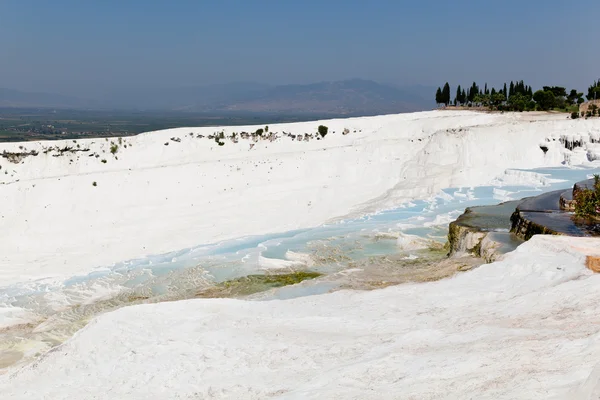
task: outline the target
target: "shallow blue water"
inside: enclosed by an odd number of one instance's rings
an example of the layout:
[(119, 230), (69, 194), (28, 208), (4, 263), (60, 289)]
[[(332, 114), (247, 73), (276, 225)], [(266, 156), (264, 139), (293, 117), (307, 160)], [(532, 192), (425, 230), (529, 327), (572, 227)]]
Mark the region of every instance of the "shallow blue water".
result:
[[(496, 204), (502, 201), (532, 196), (548, 191), (571, 187), (575, 182), (585, 179), (600, 170), (594, 169), (545, 168), (532, 171), (550, 178), (564, 180), (543, 186), (491, 186), (468, 188), (447, 188), (431, 199), (414, 201), (396, 208), (358, 218), (320, 226), (315, 228), (241, 238), (123, 262), (82, 276), (72, 277), (59, 285), (39, 284), (14, 285), (10, 287), (0, 288), (0, 305), (10, 305), (39, 310), (44, 309), (49, 293), (63, 292), (65, 305), (73, 305), (94, 297), (107, 288), (146, 289), (153, 295), (161, 295), (210, 285), (227, 280), (263, 271), (260, 259), (285, 260), (288, 252), (310, 254), (331, 252), (326, 261), (322, 261), (312, 268), (324, 273), (331, 273), (346, 268), (347, 261), (399, 253), (394, 237), (381, 237), (382, 233), (392, 234), (401, 232), (444, 242), (447, 232), (447, 225), (469, 206)], [(300, 293), (309, 294), (320, 292), (319, 288), (299, 289), (286, 288), (282, 293), (284, 297)], [(322, 290), (332, 287), (320, 283)]]
[[(382, 287), (376, 285), (403, 281), (403, 274), (412, 274), (420, 267), (436, 269), (441, 252), (432, 252), (434, 261), (429, 265), (426, 259), (414, 261), (421, 253), (402, 252), (397, 245), (396, 238), (399, 234), (410, 234), (445, 243), (448, 224), (470, 206), (495, 204), (512, 199), (518, 199), (561, 188), (570, 188), (575, 182), (585, 179), (600, 170), (552, 168), (534, 172), (565, 181), (546, 184), (534, 184), (529, 186), (505, 185), (500, 182), (495, 186), (445, 189), (435, 196), (362, 217), (302, 230), (240, 238), (122, 262), (111, 266), (104, 266), (86, 275), (72, 277), (60, 283), (30, 282), (0, 288), (0, 307), (21, 307), (31, 312), (32, 327), (20, 327), (0, 332), (0, 360), (4, 351), (14, 354), (23, 354), (22, 363), (52, 348), (70, 337), (90, 319), (106, 311), (141, 302), (155, 302), (197, 297), (199, 292), (230, 279), (264, 272), (267, 265), (280, 265), (279, 271), (288, 271), (290, 267), (282, 264), (288, 262), (294, 252), (308, 258), (310, 263), (306, 268), (320, 272), (324, 276), (296, 284), (253, 294), (246, 298), (253, 300), (283, 300), (297, 297), (323, 294), (341, 288)], [(515, 247), (507, 233), (496, 233), (506, 241), (506, 251)], [(511, 170), (512, 175), (522, 172)], [(372, 279), (376, 286), (369, 286)]]

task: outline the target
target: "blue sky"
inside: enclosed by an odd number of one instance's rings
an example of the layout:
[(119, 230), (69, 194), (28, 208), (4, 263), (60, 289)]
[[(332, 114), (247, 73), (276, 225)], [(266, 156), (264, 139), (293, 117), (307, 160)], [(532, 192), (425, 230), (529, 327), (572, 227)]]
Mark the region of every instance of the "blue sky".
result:
[(597, 1), (581, 0), (575, 5), (563, 0), (437, 1), (279, 0), (199, 0), (195, 1), (119, 0), (86, 1), (80, 0), (0, 0), (0, 86), (24, 90), (96, 95), (117, 88), (190, 86), (241, 81), (252, 81), (275, 84), (358, 78), (401, 84), (441, 85), (445, 82), (468, 84), (474, 80), (496, 84), (513, 79), (525, 79), (535, 87), (548, 83), (583, 88), (600, 76), (597, 25), (600, 6)]

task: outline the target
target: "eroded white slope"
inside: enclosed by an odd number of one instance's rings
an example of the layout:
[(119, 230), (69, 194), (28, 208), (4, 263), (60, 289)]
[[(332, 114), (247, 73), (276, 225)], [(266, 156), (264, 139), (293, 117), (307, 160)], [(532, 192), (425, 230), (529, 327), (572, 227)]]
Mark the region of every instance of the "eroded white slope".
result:
[(600, 319), (596, 310), (600, 300), (600, 275), (594, 275), (584, 267), (585, 255), (600, 253), (598, 239), (537, 236), (499, 262), (438, 282), (397, 286), (370, 292), (346, 291), (285, 301), (252, 302), (224, 299), (196, 300), (129, 307), (99, 317), (66, 343), (44, 356), (37, 363), (9, 376), (0, 377), (0, 392), (8, 398), (97, 399), (121, 398), (136, 399), (188, 398), (285, 399), (469, 399), (596, 399), (589, 394), (598, 390), (596, 373), (584, 384), (600, 357)]
[[(220, 146), (213, 140), (196, 138), (224, 130), (226, 136), (234, 132), (253, 131), (258, 127), (182, 128), (144, 134), (124, 140), (115, 156), (110, 153), (111, 142), (102, 139), (70, 141), (0, 144), (0, 152), (38, 151), (39, 155), (25, 157), (18, 165), (0, 157), (0, 228), (4, 233), (0, 258), (0, 286), (32, 279), (67, 277), (120, 261), (248, 235), (283, 231), (318, 225), (331, 219), (393, 206), (408, 199), (427, 197), (445, 187), (482, 184), (501, 174), (505, 168), (528, 168), (559, 164), (566, 158), (559, 141), (550, 142), (546, 155), (539, 146), (547, 137), (574, 130), (583, 135), (600, 129), (597, 121), (567, 121), (563, 115), (533, 114), (481, 114), (469, 112), (427, 112), (422, 113), (275, 125), (270, 126), (270, 132), (298, 134), (314, 133), (321, 122), (330, 128), (325, 140), (293, 141), (288, 137), (255, 143), (245, 140)], [(50, 146), (89, 149), (89, 152), (68, 153), (58, 156), (56, 151), (44, 152)]]

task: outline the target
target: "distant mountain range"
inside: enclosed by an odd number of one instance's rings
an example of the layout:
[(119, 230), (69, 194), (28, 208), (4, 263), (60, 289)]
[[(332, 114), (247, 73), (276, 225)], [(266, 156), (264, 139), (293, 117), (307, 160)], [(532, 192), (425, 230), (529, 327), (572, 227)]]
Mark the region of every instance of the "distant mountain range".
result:
[(46, 93), (26, 92), (10, 89), (0, 88), (0, 107), (41, 107), (74, 108), (85, 108), (94, 106), (94, 101), (58, 94)]
[(103, 98), (89, 99), (46, 93), (32, 93), (0, 88), (0, 107), (47, 107), (85, 109), (105, 109), (178, 111), (234, 113), (280, 113), (350, 115), (407, 112), (431, 109), (434, 105), (435, 88), (424, 86), (405, 86), (401, 87), (359, 79), (298, 85), (285, 85), (273, 86), (255, 83), (239, 83), (221, 84), (197, 87), (157, 89), (153, 88), (137, 90), (119, 91)]

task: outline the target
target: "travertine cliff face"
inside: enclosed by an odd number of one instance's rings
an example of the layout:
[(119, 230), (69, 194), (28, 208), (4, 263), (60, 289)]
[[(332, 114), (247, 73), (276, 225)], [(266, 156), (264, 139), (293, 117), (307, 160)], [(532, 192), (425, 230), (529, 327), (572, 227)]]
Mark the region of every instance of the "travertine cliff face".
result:
[(507, 231), (510, 226), (510, 216), (519, 201), (511, 201), (493, 206), (469, 207), (455, 222), (450, 222), (447, 247), (449, 257), (461, 257), (467, 255), (481, 258), (488, 262), (499, 260), (504, 253), (511, 250), (518, 244)]
[(534, 222), (526, 217), (532, 213), (526, 213), (516, 210), (513, 214), (510, 219), (512, 224), (511, 231), (513, 233), (524, 240), (529, 240), (533, 235), (540, 234), (552, 234), (554, 235), (561, 234), (548, 227), (538, 223)]
[(571, 190), (560, 190), (543, 194), (532, 198), (526, 199), (519, 205), (511, 216), (511, 232), (523, 240), (529, 240), (534, 234), (546, 234), (576, 236), (597, 236), (600, 232), (598, 222), (579, 219), (573, 215), (575, 204), (574, 198), (579, 191), (593, 186), (593, 179), (577, 182)]

